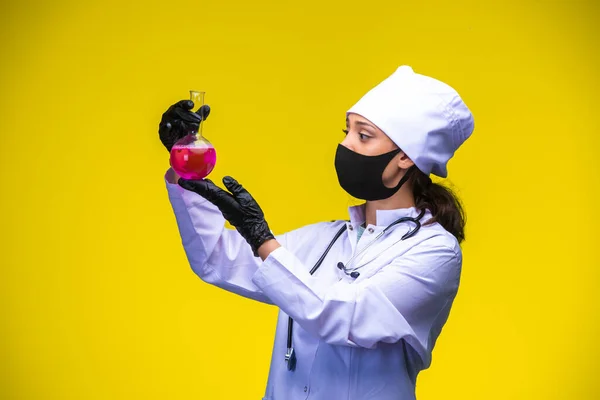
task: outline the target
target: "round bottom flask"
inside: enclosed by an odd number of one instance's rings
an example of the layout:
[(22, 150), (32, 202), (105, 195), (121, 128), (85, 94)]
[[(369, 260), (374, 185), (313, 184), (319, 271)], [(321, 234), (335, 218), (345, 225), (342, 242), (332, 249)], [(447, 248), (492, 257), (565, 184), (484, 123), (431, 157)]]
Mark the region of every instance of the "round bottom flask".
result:
[[(202, 129), (203, 121), (201, 121), (197, 131), (193, 131), (176, 142), (173, 146), (170, 153), (170, 165), (177, 174), (185, 179), (192, 179), (197, 180), (202, 179), (209, 175), (214, 168), (216, 161), (216, 152), (214, 147), (206, 138), (202, 136)], [(199, 109), (204, 103), (204, 92), (194, 91), (190, 91), (190, 98), (194, 103), (194, 108)]]

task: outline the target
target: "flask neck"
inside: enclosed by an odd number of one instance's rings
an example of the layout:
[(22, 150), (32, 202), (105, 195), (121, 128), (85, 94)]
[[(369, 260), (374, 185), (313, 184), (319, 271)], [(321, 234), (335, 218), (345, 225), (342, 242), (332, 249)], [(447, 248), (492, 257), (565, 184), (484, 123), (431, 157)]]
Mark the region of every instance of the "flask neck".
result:
[(200, 138), (202, 137), (202, 124), (203, 126), (202, 120), (197, 128), (195, 127), (190, 128), (187, 132), (187, 135), (191, 135)]

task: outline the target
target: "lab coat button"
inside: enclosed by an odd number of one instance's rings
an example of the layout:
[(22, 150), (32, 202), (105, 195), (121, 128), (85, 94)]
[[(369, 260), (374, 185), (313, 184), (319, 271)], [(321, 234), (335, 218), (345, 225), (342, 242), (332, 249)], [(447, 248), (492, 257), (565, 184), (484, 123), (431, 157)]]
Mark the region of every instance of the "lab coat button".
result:
[(373, 233), (374, 231), (374, 229), (373, 228), (369, 228), (368, 231), (369, 233)]
[(353, 230), (353, 226), (351, 225), (349, 225), (348, 228), (351, 232)]
[(304, 386), (304, 392), (307, 392), (308, 388), (307, 386)]

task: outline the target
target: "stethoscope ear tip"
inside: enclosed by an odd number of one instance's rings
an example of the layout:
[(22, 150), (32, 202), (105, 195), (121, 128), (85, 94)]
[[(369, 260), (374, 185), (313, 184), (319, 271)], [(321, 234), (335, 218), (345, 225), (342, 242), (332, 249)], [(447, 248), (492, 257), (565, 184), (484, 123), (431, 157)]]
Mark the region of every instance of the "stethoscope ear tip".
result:
[[(337, 266), (340, 270), (343, 270), (346, 274), (345, 264), (344, 266), (343, 262), (339, 262), (338, 261)], [(350, 276), (355, 279), (359, 277), (357, 276), (360, 276), (360, 273), (356, 271), (354, 271), (350, 273)]]

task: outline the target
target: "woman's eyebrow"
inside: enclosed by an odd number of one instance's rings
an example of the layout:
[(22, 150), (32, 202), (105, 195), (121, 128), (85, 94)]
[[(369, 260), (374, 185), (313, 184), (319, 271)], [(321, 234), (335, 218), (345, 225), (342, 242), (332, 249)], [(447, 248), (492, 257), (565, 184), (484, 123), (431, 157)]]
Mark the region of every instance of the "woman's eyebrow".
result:
[(356, 121), (356, 124), (366, 126), (372, 128), (376, 130), (376, 127), (366, 122), (362, 121)]
[[(355, 124), (365, 126), (371, 128), (375, 131), (377, 131), (377, 128), (373, 125), (369, 123), (362, 121), (355, 121)], [(346, 127), (347, 129), (350, 125), (350, 121), (348, 117), (346, 117)]]

